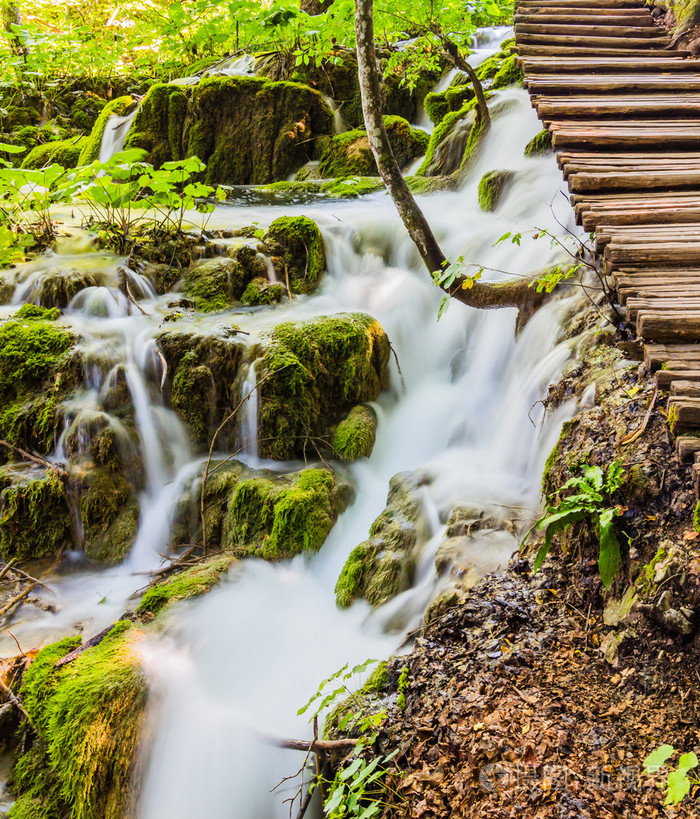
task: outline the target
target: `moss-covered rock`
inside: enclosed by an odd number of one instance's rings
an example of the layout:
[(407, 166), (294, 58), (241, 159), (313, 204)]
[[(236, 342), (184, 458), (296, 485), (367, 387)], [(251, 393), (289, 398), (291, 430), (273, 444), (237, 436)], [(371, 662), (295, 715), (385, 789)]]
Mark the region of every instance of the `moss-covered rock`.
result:
[(256, 477), (240, 481), (230, 497), (227, 512), (222, 525), (222, 542), (225, 547), (234, 548), (255, 556), (270, 560), (287, 558), (302, 552), (315, 552), (321, 547), (339, 515), (347, 506), (354, 494), (351, 486), (327, 469), (306, 469), (301, 472), (288, 475), (283, 479), (276, 477)]
[(522, 71), (517, 64), (515, 54), (505, 58), (493, 78), (491, 89), (495, 90), (522, 83), (523, 77)]
[(81, 153), (88, 142), (88, 137), (55, 141), (39, 145), (32, 149), (22, 162), (22, 168), (37, 169), (53, 164), (58, 164), (69, 170), (78, 166)]
[[(80, 359), (71, 348), (75, 340), (71, 332), (47, 317), (46, 312), (35, 317), (23, 308), (16, 316), (0, 323), (0, 438), (18, 446), (47, 454), (52, 449), (58, 425), (58, 409), (60, 404), (75, 387), (81, 375)], [(7, 456), (3, 451), (0, 458)]]
[(29, 300), (43, 307), (50, 308), (65, 308), (78, 292), (86, 288), (106, 283), (99, 272), (72, 268), (57, 268), (48, 271), (39, 277), (35, 277), (25, 296)]
[(264, 340), (264, 355), (258, 368), (259, 398), (258, 434), (260, 455), (279, 460), (300, 458), (326, 447), (330, 431), (354, 405), (375, 400), (388, 383), (389, 340), (378, 322), (367, 314), (340, 314), (332, 316), (278, 325)]
[(107, 103), (107, 100), (91, 92), (87, 92), (77, 97), (72, 104), (70, 112), (70, 118), (74, 126), (87, 134), (91, 131), (100, 113)]
[(481, 209), (487, 212), (491, 212), (496, 210), (507, 188), (514, 176), (513, 172), (496, 170), (484, 174), (479, 183), (478, 190), (478, 199)]
[(106, 563), (115, 563), (121, 561), (128, 553), (133, 543), (138, 528), (139, 510), (133, 488), (121, 474), (103, 467), (92, 468), (82, 480), (79, 496), (79, 510), (85, 542), (84, 551), (87, 558)]
[(280, 280), (289, 283), (290, 290), (295, 293), (310, 293), (315, 290), (326, 267), (325, 245), (318, 225), (306, 216), (280, 217), (272, 222), (263, 240), (265, 246)]
[(372, 407), (365, 405), (360, 405), (353, 408), (347, 416), (337, 427), (334, 434), (332, 444), (333, 449), (340, 459), (346, 461), (353, 461), (363, 457), (369, 457), (373, 450), (376, 437), (377, 418), (376, 413)]
[[(379, 174), (369, 144), (365, 129), (359, 128), (354, 130), (335, 135), (329, 142), (320, 159), (319, 171), (322, 178), (339, 178), (351, 176), (370, 176)], [(384, 119), (387, 132), (394, 155), (400, 167), (404, 168), (425, 153), (430, 138), (424, 131), (414, 128), (403, 118), (395, 116), (386, 116)]]
[(87, 165), (95, 160), (99, 159), (102, 140), (107, 123), (111, 116), (124, 116), (132, 110), (135, 102), (131, 96), (126, 95), (117, 98), (106, 104), (100, 112), (90, 134), (81, 150), (77, 165)]
[(17, 799), (10, 813), (16, 819), (57, 819), (66, 815), (79, 819), (119, 819), (126, 814), (133, 792), (132, 776), (137, 756), (137, 745), (147, 693), (146, 681), (134, 645), (142, 633), (128, 622), (119, 622), (99, 644), (86, 650), (70, 663), (56, 667), (57, 662), (80, 644), (80, 638), (66, 638), (41, 650), (25, 672), (20, 692), (32, 729), (12, 772), (13, 789)]
[(526, 146), (524, 150), (524, 156), (529, 158), (542, 156), (552, 150), (552, 136), (550, 130), (544, 129), (534, 137)]
[(374, 606), (380, 605), (411, 586), (416, 566), (416, 543), (427, 536), (427, 530), (421, 520), (421, 507), (416, 494), (418, 485), (414, 476), (409, 473), (402, 473), (391, 478), (386, 508), (373, 523), (370, 529), (370, 538), (356, 547), (351, 553), (342, 571), (335, 587), (337, 604), (341, 607), (347, 607), (357, 599), (364, 599)]
[(436, 128), (431, 136), (424, 161), (417, 172), (417, 176), (446, 176), (464, 171), (474, 159), (482, 138), (484, 130), (475, 106), (475, 99), (464, 105), (459, 111), (448, 113)]
[(57, 471), (51, 468), (44, 470), (21, 470), (7, 466), (0, 468), (0, 556), (6, 561), (12, 558), (21, 560), (54, 555), (70, 538), (70, 515), (66, 500), (65, 485)]
[(260, 77), (209, 77), (191, 88), (169, 85), (158, 85), (151, 88), (142, 103), (124, 146), (141, 148), (149, 152), (149, 161), (158, 166), (164, 161), (196, 155), (206, 163), (205, 181), (230, 184), (262, 184), (286, 178), (312, 157), (315, 138), (333, 133), (333, 114), (321, 94), (299, 83), (271, 82)]
[(464, 84), (450, 87), (445, 92), (431, 92), (426, 96), (424, 104), (426, 113), (435, 126), (439, 125), (447, 114), (461, 110), (467, 102), (471, 101), (475, 95), (473, 90), (470, 85)]
[(252, 247), (242, 244), (232, 249), (230, 257), (216, 257), (197, 261), (186, 274), (183, 287), (183, 293), (194, 300), (196, 308), (204, 312), (217, 312), (227, 310), (242, 298), (244, 292), (253, 279), (265, 277), (267, 273), (264, 262)]
[(249, 283), (241, 297), (241, 303), (246, 306), (254, 306), (271, 305), (280, 302), (283, 296), (284, 290), (283, 286), (277, 283), (272, 283), (266, 278), (259, 277), (254, 279)]
[[(166, 383), (171, 405), (180, 418), (186, 423), (195, 442), (202, 445), (208, 444), (214, 430), (233, 407), (233, 402), (238, 400), (236, 381), (245, 351), (245, 345), (234, 335), (208, 334), (190, 330), (162, 331), (157, 338), (157, 344), (167, 363), (167, 379)], [(235, 435), (235, 422), (225, 431), (228, 437)]]
[(172, 604), (178, 602), (202, 595), (219, 583), (223, 576), (236, 560), (231, 552), (211, 557), (161, 582), (156, 583), (146, 591), (137, 608), (137, 612), (142, 615), (148, 613), (155, 614)]
[(40, 121), (40, 116), (37, 111), (30, 107), (25, 107), (14, 105), (10, 105), (5, 110), (2, 120), (2, 126), (4, 130), (9, 132), (23, 127), (32, 126), (37, 126)]

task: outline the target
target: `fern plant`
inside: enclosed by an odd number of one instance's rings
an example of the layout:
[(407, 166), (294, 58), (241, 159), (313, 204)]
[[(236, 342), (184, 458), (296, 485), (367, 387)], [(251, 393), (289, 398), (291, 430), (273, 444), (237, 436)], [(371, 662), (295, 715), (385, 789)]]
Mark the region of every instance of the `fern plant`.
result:
[(554, 535), (567, 530), (572, 523), (585, 520), (591, 521), (599, 539), (599, 559), (598, 564), (601, 580), (606, 588), (610, 587), (619, 569), (621, 560), (620, 546), (614, 527), (614, 520), (623, 510), (611, 504), (611, 496), (624, 482), (623, 468), (617, 460), (609, 465), (607, 474), (598, 466), (586, 467), (582, 476), (573, 477), (561, 487), (561, 491), (574, 490), (555, 504), (548, 505), (543, 515), (528, 532), (523, 543), (535, 528), (545, 532), (545, 538), (536, 555), (534, 563), (534, 572), (539, 569), (550, 551)]

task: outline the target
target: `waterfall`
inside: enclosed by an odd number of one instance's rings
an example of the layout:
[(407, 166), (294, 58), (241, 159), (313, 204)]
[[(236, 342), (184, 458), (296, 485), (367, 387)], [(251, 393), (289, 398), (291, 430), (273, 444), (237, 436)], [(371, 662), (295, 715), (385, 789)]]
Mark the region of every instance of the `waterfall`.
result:
[(138, 111), (138, 105), (132, 112), (124, 116), (111, 115), (107, 121), (103, 134), (100, 148), (99, 159), (100, 162), (105, 162), (123, 149), (126, 138)]
[[(141, 645), (145, 666), (153, 687), (150, 746), (143, 751), (144, 776), (138, 818), (279, 819), (288, 815), (280, 795), (269, 790), (302, 763), (293, 752), (276, 749), (265, 741), (266, 736), (310, 736), (310, 725), (295, 712), (316, 690), (320, 681), (345, 663), (387, 657), (416, 625), (440, 586), (434, 562), (451, 508), (460, 503), (483, 509), (533, 509), (538, 503), (541, 468), (570, 406), (549, 417), (535, 407), (572, 356), (571, 343), (561, 340), (562, 323), (579, 296), (569, 295), (544, 305), (516, 339), (514, 310), (476, 311), (454, 301), (438, 323), (441, 292), (432, 284), (387, 195), (380, 193), (359, 200), (298, 205), (217, 207), (209, 226), (229, 230), (302, 212), (319, 223), (325, 239), (328, 270), (317, 293), (271, 308), (195, 318), (198, 328), (233, 322), (253, 339), (277, 323), (344, 311), (365, 311), (376, 317), (391, 338), (402, 372), (392, 360), (391, 386), (374, 404), (378, 419), (377, 443), (371, 457), (346, 466), (358, 493), (355, 502), (340, 518), (319, 553), (278, 564), (241, 560), (228, 578), (206, 596), (172, 610), (166, 627)], [(158, 298), (143, 284), (144, 314), (132, 311), (115, 294), (113, 277), (124, 260), (85, 251), (89, 263), (112, 271), (72, 299), (63, 319), (80, 337), (88, 384), (68, 408), (66, 421), (89, 434), (81, 419), (104, 410), (101, 398), (117, 374), (125, 379), (134, 408), (134, 428), (145, 475), (138, 532), (128, 560), (102, 572), (84, 566), (50, 579), (60, 608), (56, 615), (26, 607), (12, 631), (22, 645), (35, 646), (79, 630), (90, 636), (120, 617), (134, 592), (147, 582), (140, 574), (158, 566), (169, 539), (175, 502), (202, 472), (204, 458), (193, 454), (184, 426), (161, 392), (162, 365), (156, 354), (156, 339), (172, 293)], [(512, 89), (497, 93), (502, 105), (463, 189), (425, 197), (421, 203), (447, 256), (484, 266), (484, 278), (529, 274), (560, 258), (548, 241), (495, 244), (500, 236), (518, 226), (546, 228), (559, 237), (576, 228), (567, 202), (560, 195), (562, 181), (553, 156), (523, 159), (524, 146), (541, 128), (525, 91)], [(421, 500), (427, 525), (414, 586), (373, 612), (362, 601), (344, 612), (335, 606), (334, 585), (351, 550), (367, 538), (371, 523), (384, 508), (390, 478), (401, 471), (415, 471), (422, 480)], [(476, 201), (480, 175), (494, 169), (513, 171), (513, 181), (495, 213), (482, 213)], [(497, 569), (513, 550), (513, 537), (487, 533), (473, 542), (473, 559), (484, 571)], [(257, 396), (252, 392), (239, 432), (251, 465), (282, 468), (259, 458), (257, 447)], [(61, 256), (36, 261), (17, 271), (20, 278), (55, 268)], [(244, 396), (256, 382), (255, 364), (250, 363), (240, 391)], [(479, 45), (494, 52), (507, 32), (500, 31)], [(0, 645), (3, 654), (17, 653), (11, 637), (3, 636)], [(65, 430), (53, 458), (65, 458)], [(15, 296), (20, 300), (33, 297), (29, 288)]]

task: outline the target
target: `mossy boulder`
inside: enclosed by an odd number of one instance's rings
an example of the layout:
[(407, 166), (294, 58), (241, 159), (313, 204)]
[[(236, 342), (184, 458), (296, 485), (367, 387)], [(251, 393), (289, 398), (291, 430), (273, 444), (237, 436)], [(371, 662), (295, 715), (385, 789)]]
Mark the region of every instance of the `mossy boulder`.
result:
[[(86, 288), (106, 283), (99, 272), (72, 268), (56, 268), (34, 278), (24, 297), (40, 306), (50, 308), (66, 308), (76, 294)], [(18, 283), (23, 282), (20, 276)]]
[(14, 105), (10, 105), (5, 110), (2, 120), (2, 126), (4, 130), (9, 132), (23, 127), (32, 126), (38, 126), (40, 119), (39, 113), (34, 108)]
[(484, 174), (479, 183), (478, 190), (478, 199), (481, 209), (487, 212), (492, 212), (496, 210), (508, 186), (512, 181), (514, 177), (513, 172), (496, 170)]
[(231, 184), (263, 184), (286, 178), (312, 158), (315, 139), (333, 133), (333, 115), (322, 95), (308, 87), (297, 83), (269, 81), (261, 77), (209, 77), (190, 88), (168, 85), (154, 85), (144, 99), (126, 140), (125, 146), (146, 149), (151, 163), (158, 165), (165, 161), (196, 155), (207, 164), (204, 179), (208, 182)]
[(375, 400), (388, 383), (389, 340), (378, 322), (368, 314), (352, 313), (279, 324), (263, 341), (264, 353), (258, 368), (259, 400), (258, 433), (260, 456), (281, 460), (304, 457), (321, 449), (326, 449), (330, 432), (354, 405)]
[(35, 147), (27, 154), (22, 163), (22, 168), (39, 169), (55, 163), (69, 169), (77, 167), (79, 163), (81, 152), (88, 142), (88, 137), (62, 140), (49, 142)]
[(29, 470), (5, 466), (0, 468), (0, 556), (6, 561), (12, 558), (22, 560), (50, 556), (56, 553), (60, 547), (69, 541), (71, 536), (70, 515), (66, 500), (65, 485), (57, 470), (50, 468), (43, 470), (33, 469)]
[(523, 73), (517, 64), (515, 55), (510, 55), (504, 59), (500, 65), (498, 70), (493, 77), (493, 81), (491, 85), (491, 90), (495, 90), (522, 83), (523, 77)]
[(386, 508), (372, 524), (369, 539), (356, 547), (351, 553), (340, 575), (335, 588), (337, 604), (341, 607), (350, 606), (356, 599), (364, 599), (374, 606), (383, 604), (412, 585), (416, 566), (416, 546), (418, 542), (427, 539), (429, 532), (421, 517), (421, 506), (417, 495), (418, 481), (411, 473), (402, 473), (391, 478)]
[[(21, 308), (16, 315), (0, 323), (0, 438), (20, 447), (48, 454), (53, 447), (58, 428), (59, 405), (79, 383), (82, 371), (79, 356), (71, 349), (75, 339), (71, 331), (55, 322), (55, 312), (31, 305)], [(0, 459), (7, 457), (5, 452), (0, 455)]]
[(79, 95), (74, 101), (70, 110), (70, 118), (74, 126), (85, 133), (90, 133), (102, 109), (108, 104), (107, 100), (102, 98), (91, 92), (86, 92)]
[[(306, 551), (315, 552), (321, 547), (337, 518), (355, 496), (350, 484), (327, 468), (313, 468), (282, 474), (266, 470), (254, 470), (235, 460), (213, 465), (204, 488), (204, 527), (208, 547), (221, 548), (239, 556), (254, 556), (270, 560), (283, 559)], [(201, 538), (200, 490), (196, 489), (196, 498), (191, 491), (186, 492), (178, 505), (174, 529), (177, 541), (188, 542), (192, 537)]]
[(353, 408), (338, 426), (335, 431), (332, 443), (333, 450), (342, 461), (353, 461), (363, 457), (369, 457), (373, 450), (376, 438), (377, 416), (373, 408), (366, 405), (360, 405)]
[[(237, 380), (245, 352), (245, 346), (233, 332), (227, 336), (224, 329), (216, 334), (187, 330), (162, 331), (157, 338), (158, 347), (167, 363), (167, 376), (166, 387), (172, 407), (187, 426), (194, 441), (201, 445), (207, 445), (213, 432), (232, 409), (238, 399)], [(225, 431), (229, 437), (235, 434), (235, 422)]]
[(471, 101), (475, 95), (473, 90), (470, 85), (463, 84), (452, 86), (443, 92), (432, 92), (427, 95), (424, 102), (425, 112), (436, 127), (444, 118), (447, 114), (461, 110), (467, 102)]
[(282, 285), (277, 283), (272, 283), (266, 278), (259, 277), (254, 279), (249, 283), (241, 297), (241, 303), (246, 306), (256, 306), (271, 305), (280, 302), (284, 293), (284, 289)]
[(552, 147), (552, 136), (550, 130), (544, 129), (535, 136), (526, 146), (524, 150), (524, 156), (528, 158), (537, 157), (541, 156), (551, 151)]
[(69, 663), (57, 666), (58, 661), (80, 645), (80, 637), (66, 638), (41, 650), (31, 662), (24, 675), (20, 695), (29, 717), (31, 728), (12, 771), (13, 788), (16, 801), (10, 812), (14, 819), (32, 819), (68, 816), (84, 819), (119, 819), (125, 815), (133, 794), (133, 778), (143, 714), (147, 697), (147, 684), (135, 645), (143, 633), (128, 622), (118, 622), (99, 644), (84, 651)]
[[(357, 176), (370, 176), (379, 174), (370, 148), (366, 130), (359, 128), (354, 130), (335, 135), (329, 142), (320, 159), (319, 171), (322, 178), (337, 178)], [(404, 168), (425, 153), (429, 140), (428, 134), (422, 130), (414, 128), (403, 118), (396, 116), (387, 116), (383, 119), (394, 155), (400, 167)]]
[(304, 552), (316, 552), (321, 547), (341, 512), (347, 507), (354, 494), (351, 486), (329, 470), (313, 468), (286, 476), (254, 477), (240, 481), (229, 498), (228, 511), (222, 523), (222, 545), (270, 560), (286, 558)]
[(264, 261), (259, 256), (256, 250), (247, 245), (241, 244), (233, 249), (230, 257), (217, 257), (196, 261), (186, 274), (183, 287), (183, 294), (194, 300), (197, 309), (204, 312), (218, 312), (227, 310), (242, 298), (244, 292), (253, 279), (265, 277), (267, 273)]
[(124, 116), (134, 108), (135, 100), (129, 95), (117, 97), (102, 108), (88, 137), (81, 150), (77, 165), (88, 165), (95, 160), (99, 159), (102, 141), (105, 129), (111, 116)]
[(133, 488), (122, 475), (103, 467), (90, 470), (80, 483), (79, 504), (79, 512), (85, 540), (84, 551), (88, 558), (105, 563), (117, 563), (127, 555), (134, 541), (138, 527), (139, 511)]
[(290, 290), (295, 293), (310, 293), (315, 290), (326, 267), (325, 245), (318, 225), (306, 216), (280, 217), (273, 221), (264, 237), (263, 242), (280, 281), (288, 282)]
[(417, 176), (446, 176), (464, 171), (472, 162), (480, 145), (484, 133), (484, 129), (475, 106), (475, 99), (464, 105), (459, 111), (446, 114), (431, 136), (424, 161), (417, 172)]

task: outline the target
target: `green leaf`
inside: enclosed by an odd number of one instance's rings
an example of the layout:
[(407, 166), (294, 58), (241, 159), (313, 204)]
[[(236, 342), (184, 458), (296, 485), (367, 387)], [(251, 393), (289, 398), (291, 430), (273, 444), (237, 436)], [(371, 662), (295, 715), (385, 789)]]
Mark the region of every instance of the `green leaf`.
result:
[(678, 769), (686, 773), (699, 765), (698, 758), (694, 752), (689, 752), (682, 755), (679, 760)]
[(665, 804), (677, 804), (682, 801), (689, 792), (691, 784), (686, 772), (679, 769), (669, 774), (667, 780), (667, 794)]
[(610, 587), (620, 567), (621, 560), (619, 543), (614, 531), (613, 520), (615, 516), (616, 509), (606, 509), (599, 515), (599, 536), (600, 540), (599, 569), (600, 577), (606, 589)]

